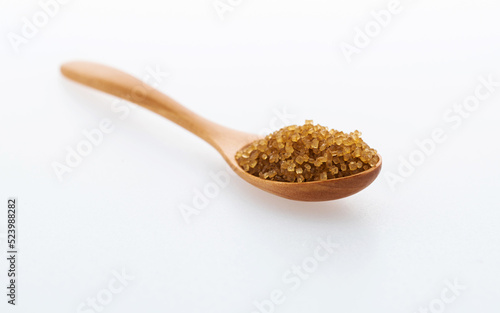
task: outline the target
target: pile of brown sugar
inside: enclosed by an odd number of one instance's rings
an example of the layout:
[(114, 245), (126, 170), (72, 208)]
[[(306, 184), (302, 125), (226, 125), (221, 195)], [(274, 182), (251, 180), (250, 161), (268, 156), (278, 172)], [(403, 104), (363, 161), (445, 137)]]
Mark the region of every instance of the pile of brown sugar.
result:
[(379, 158), (376, 150), (369, 147), (361, 138), (361, 133), (357, 130), (349, 134), (319, 125), (313, 125), (312, 120), (306, 120), (305, 125), (301, 126), (294, 125), (285, 127), (265, 137), (252, 143), (236, 153), (236, 160), (243, 170), (255, 176), (265, 179), (286, 182), (305, 182), (332, 179), (353, 175), (369, 169), (378, 163)]

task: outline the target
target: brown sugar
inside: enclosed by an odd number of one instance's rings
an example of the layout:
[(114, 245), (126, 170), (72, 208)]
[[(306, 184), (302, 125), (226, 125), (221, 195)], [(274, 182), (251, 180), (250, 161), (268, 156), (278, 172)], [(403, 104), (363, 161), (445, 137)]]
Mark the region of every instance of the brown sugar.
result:
[(263, 179), (286, 182), (303, 182), (333, 179), (353, 175), (369, 169), (378, 163), (379, 158), (376, 150), (369, 147), (361, 138), (361, 133), (357, 130), (349, 134), (319, 125), (313, 125), (312, 120), (306, 120), (305, 125), (301, 126), (294, 125), (285, 127), (259, 140), (255, 141), (236, 153), (235, 158), (244, 171)]

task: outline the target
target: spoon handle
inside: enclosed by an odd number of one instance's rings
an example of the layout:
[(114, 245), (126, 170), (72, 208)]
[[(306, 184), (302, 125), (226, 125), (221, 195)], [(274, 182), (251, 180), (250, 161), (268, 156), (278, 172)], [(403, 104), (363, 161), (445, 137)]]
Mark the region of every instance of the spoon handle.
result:
[(196, 135), (218, 149), (217, 140), (227, 129), (204, 118), (196, 114), (183, 106), (168, 96), (130, 75), (114, 68), (91, 62), (76, 61), (63, 64), (60, 69), (63, 75), (72, 80), (101, 91), (140, 105), (168, 119)]

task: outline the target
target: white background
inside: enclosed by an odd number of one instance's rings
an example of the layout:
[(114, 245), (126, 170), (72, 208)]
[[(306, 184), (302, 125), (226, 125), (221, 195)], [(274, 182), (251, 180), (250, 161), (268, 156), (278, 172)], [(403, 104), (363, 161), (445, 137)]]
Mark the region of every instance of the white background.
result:
[[(127, 1), (70, 0), (16, 51), (8, 38), (10, 33), (22, 34), (23, 18), (30, 19), (41, 10), (37, 1), (2, 0), (0, 10), (0, 189), (1, 209), (0, 245), (5, 252), (6, 198), (15, 195), (19, 200), (19, 272), (18, 307), (6, 305), (6, 260), (1, 257), (1, 312), (99, 312), (88, 306), (89, 298), (100, 297), (103, 312), (257, 312), (254, 302), (265, 303), (273, 290), (282, 290), (286, 300), (268, 312), (416, 312), (431, 305), (430, 312), (499, 312), (500, 289), (499, 134), (499, 87), (458, 125), (443, 116), (473, 94), (481, 77), (500, 80), (500, 4), (496, 1), (401, 1), (402, 10), (348, 63), (340, 48), (342, 42), (352, 44), (356, 31), (375, 19), (369, 12), (386, 9), (389, 1), (340, 1), (244, 0), (220, 18), (211, 0)], [(248, 132), (260, 133), (283, 126), (276, 112), (286, 111), (291, 125), (308, 119), (343, 131), (361, 130), (364, 140), (381, 153), (384, 164), (379, 178), (364, 191), (343, 200), (319, 203), (293, 202), (265, 193), (234, 176), (188, 224), (178, 208), (182, 205), (192, 206), (193, 197), (215, 181), (209, 174), (226, 170), (223, 160), (208, 144), (163, 118), (136, 106), (125, 116), (126, 103), (65, 80), (58, 71), (61, 63), (77, 59), (102, 62), (143, 78), (151, 67), (170, 74), (159, 81), (157, 87), (199, 114), (224, 125)], [(59, 180), (53, 168), (54, 161), (64, 165), (68, 147), (74, 148), (85, 139), (82, 131), (94, 129), (107, 117), (115, 126), (82, 162)], [(320, 237), (341, 245), (294, 290), (282, 279), (292, 267), (312, 258)], [(388, 177), (399, 174), (402, 160), (419, 153), (415, 141), (428, 139), (437, 127), (446, 132), (446, 138), (417, 166), (391, 188)], [(135, 278), (109, 300), (108, 285), (122, 269)], [(453, 295), (446, 285), (455, 280), (466, 288)]]

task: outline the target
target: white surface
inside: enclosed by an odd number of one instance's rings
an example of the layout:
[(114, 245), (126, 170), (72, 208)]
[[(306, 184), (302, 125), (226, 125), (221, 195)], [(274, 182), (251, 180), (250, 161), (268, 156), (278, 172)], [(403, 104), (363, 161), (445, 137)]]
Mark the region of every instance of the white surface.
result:
[[(98, 312), (86, 306), (87, 298), (105, 295), (115, 271), (124, 270), (135, 278), (103, 308), (103, 312), (255, 312), (254, 302), (269, 299), (272, 290), (282, 290), (286, 298), (273, 312), (418, 312), (420, 307), (435, 306), (430, 312), (498, 312), (500, 308), (500, 233), (498, 140), (500, 88), (454, 130), (442, 115), (456, 103), (473, 94), (481, 76), (500, 80), (500, 4), (496, 1), (402, 1), (403, 11), (348, 64), (340, 51), (340, 42), (351, 42), (356, 29), (373, 20), (369, 12), (387, 7), (387, 1), (244, 1), (220, 20), (210, 1), (74, 1), (69, 1), (17, 54), (7, 39), (8, 32), (20, 32), (24, 19), (40, 11), (37, 1), (1, 1), (0, 83), (2, 95), (0, 117), (0, 200), (4, 209), (6, 197), (15, 196), (19, 199), (20, 248), (18, 306), (12, 309), (0, 295), (1, 312)], [(58, 72), (60, 63), (76, 59), (98, 61), (141, 76), (157, 66), (170, 75), (159, 83), (159, 88), (199, 114), (232, 128), (258, 133), (276, 125), (276, 110), (287, 110), (291, 124), (308, 119), (343, 131), (361, 130), (365, 140), (382, 154), (384, 161), (382, 173), (369, 188), (351, 197), (334, 202), (308, 203), (288, 201), (260, 191), (234, 177), (188, 225), (179, 210), (180, 204), (191, 205), (195, 192), (214, 182), (209, 173), (226, 169), (223, 161), (209, 145), (170, 122), (135, 106), (125, 118), (111, 109), (114, 99), (64, 80)], [(96, 128), (104, 117), (111, 119), (115, 128), (61, 183), (50, 164), (64, 161), (67, 146), (74, 147), (83, 140), (82, 130)], [(414, 141), (428, 138), (436, 127), (445, 130), (448, 138), (407, 178), (392, 191), (386, 180), (387, 173), (398, 173), (399, 157), (407, 158), (417, 147)], [(329, 238), (340, 245), (295, 291), (282, 278), (292, 266), (313, 257), (319, 238)], [(442, 308), (441, 295), (449, 296), (445, 281), (456, 280), (467, 287)], [(1, 210), (0, 228), (2, 252), (5, 246), (6, 209)], [(6, 286), (6, 261), (1, 259), (0, 284)]]

